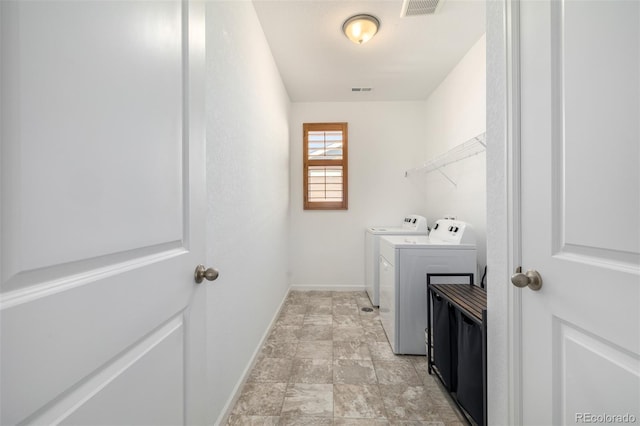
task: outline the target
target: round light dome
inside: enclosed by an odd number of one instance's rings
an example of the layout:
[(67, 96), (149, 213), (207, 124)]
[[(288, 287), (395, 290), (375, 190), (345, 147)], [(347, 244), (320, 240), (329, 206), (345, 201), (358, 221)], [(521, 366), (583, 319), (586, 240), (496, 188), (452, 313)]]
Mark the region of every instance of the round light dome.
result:
[(352, 41), (357, 44), (363, 44), (370, 40), (377, 32), (380, 26), (380, 23), (378, 19), (371, 15), (365, 14), (360, 14), (351, 17), (344, 22), (342, 29), (346, 36)]

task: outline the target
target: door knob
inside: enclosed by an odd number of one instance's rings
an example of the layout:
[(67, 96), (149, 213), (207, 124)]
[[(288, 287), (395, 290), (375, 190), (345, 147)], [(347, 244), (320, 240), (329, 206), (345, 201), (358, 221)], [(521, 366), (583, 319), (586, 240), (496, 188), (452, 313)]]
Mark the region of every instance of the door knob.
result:
[(532, 290), (537, 291), (542, 287), (542, 279), (539, 273), (535, 270), (528, 270), (526, 273), (522, 273), (522, 267), (517, 267), (515, 273), (511, 277), (512, 284), (519, 288), (528, 287)]
[(217, 279), (219, 275), (219, 273), (216, 269), (210, 268), (205, 269), (205, 265), (198, 265), (195, 270), (194, 277), (196, 283), (201, 283), (205, 279), (209, 281), (213, 281)]

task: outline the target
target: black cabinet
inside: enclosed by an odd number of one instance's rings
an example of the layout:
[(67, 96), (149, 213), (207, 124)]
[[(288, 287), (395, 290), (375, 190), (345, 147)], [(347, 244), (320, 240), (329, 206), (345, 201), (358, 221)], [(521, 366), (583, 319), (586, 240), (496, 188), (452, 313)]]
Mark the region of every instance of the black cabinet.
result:
[[(427, 274), (428, 326), (426, 331), (428, 368), (429, 374), (435, 374), (452, 396), (456, 404), (464, 415), (471, 423), (483, 426), (487, 424), (486, 419), (486, 292), (473, 284), (473, 274)], [(453, 279), (468, 279), (468, 284), (435, 284), (436, 280), (442, 280), (445, 276), (448, 283)]]

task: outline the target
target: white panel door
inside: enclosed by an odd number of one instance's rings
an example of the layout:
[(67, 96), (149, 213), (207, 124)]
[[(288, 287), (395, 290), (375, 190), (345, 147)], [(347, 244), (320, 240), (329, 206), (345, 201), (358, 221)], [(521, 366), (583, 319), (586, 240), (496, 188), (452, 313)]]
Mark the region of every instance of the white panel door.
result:
[(1, 35), (1, 254), (0, 258), (1, 362), (1, 424), (105, 424), (114, 425), (202, 423), (204, 347), (204, 287), (194, 284), (193, 271), (204, 259), (204, 161), (203, 121), (204, 7), (177, 0), (147, 1), (4, 1), (0, 2)]
[(640, 82), (640, 1), (535, 0), (520, 2), (521, 94), (521, 152), (522, 268), (538, 270), (543, 280), (541, 291), (522, 288), (522, 414), (524, 423), (533, 425), (640, 422)]

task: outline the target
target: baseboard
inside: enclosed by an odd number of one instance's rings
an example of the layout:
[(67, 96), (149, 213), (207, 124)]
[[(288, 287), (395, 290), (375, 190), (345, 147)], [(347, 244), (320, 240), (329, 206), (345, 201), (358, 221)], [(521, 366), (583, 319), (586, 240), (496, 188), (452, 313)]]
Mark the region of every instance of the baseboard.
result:
[(221, 414), (213, 425), (225, 425), (233, 409), (241, 394), (241, 392), (251, 372), (257, 361), (257, 358), (260, 353), (262, 348), (278, 318), (291, 289), (290, 287), (285, 294), (281, 302), (272, 319), (255, 349), (247, 366), (243, 372), (241, 377), (234, 388), (221, 413)]
[(291, 285), (290, 290), (299, 291), (365, 291), (365, 285)]

